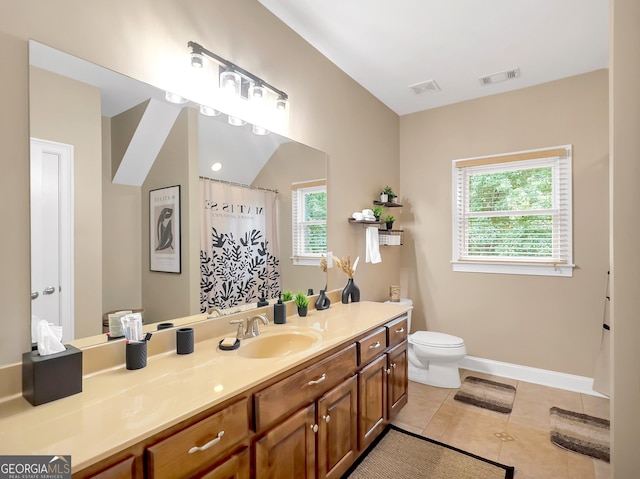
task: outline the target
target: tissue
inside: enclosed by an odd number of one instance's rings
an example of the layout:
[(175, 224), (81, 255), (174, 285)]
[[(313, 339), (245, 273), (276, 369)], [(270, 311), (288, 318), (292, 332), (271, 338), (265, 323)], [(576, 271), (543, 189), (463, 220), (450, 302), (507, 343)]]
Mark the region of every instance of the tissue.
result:
[(44, 356), (60, 352), (65, 351), (65, 346), (61, 343), (62, 335), (62, 326), (55, 326), (46, 320), (40, 320), (37, 326), (36, 333), (36, 338), (38, 353), (42, 356)]

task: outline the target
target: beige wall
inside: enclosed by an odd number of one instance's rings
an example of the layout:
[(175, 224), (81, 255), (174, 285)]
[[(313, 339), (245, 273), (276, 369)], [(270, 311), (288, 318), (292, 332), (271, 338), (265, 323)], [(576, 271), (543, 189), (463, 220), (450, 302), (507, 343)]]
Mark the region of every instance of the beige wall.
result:
[[(409, 295), (414, 301), (413, 329), (429, 329), (458, 335), (464, 339), (469, 355), (555, 371), (592, 377), (601, 336), (608, 266), (608, 113), (607, 70), (602, 70), (533, 87), (438, 108), (402, 117), (400, 129), (401, 139), (400, 162), (402, 194), (406, 196), (407, 230), (403, 252), (403, 272)], [(572, 278), (452, 272), (452, 194), (452, 160), (463, 158), (556, 146), (573, 144), (573, 235), (575, 271)]]
[(640, 41), (640, 3), (635, 0), (611, 0), (610, 21), (611, 40), (610, 45), (610, 152), (612, 160), (611, 169), (611, 251), (612, 273), (611, 306), (612, 328), (612, 372), (613, 376), (612, 395), (612, 467), (614, 479), (640, 477), (640, 460), (637, 455), (640, 442), (640, 337), (640, 248), (640, 217), (638, 213), (640, 202), (640, 189), (638, 185), (640, 173), (640, 57), (637, 52)]
[(140, 187), (112, 183), (112, 162), (119, 163), (124, 153), (122, 147), (128, 145), (131, 138), (131, 131), (137, 127), (140, 116), (129, 111), (109, 119), (103, 117), (102, 198), (103, 220), (103, 256), (102, 275), (103, 281), (102, 312), (126, 309), (137, 309), (142, 307), (141, 280), (141, 253), (142, 236), (141, 191)]
[(326, 285), (326, 277), (318, 266), (308, 266), (294, 265), (291, 259), (292, 251), (292, 192), (291, 187), (292, 183), (326, 178), (326, 169), (327, 157), (325, 153), (295, 142), (289, 142), (281, 145), (274, 153), (255, 178), (253, 184), (258, 186), (265, 185), (278, 190), (278, 233), (279, 253), (282, 282), (282, 290), (299, 291), (306, 293), (309, 288), (314, 289), (315, 294)]
[[(192, 193), (198, 191), (197, 174), (198, 169), (197, 130), (198, 113), (192, 108), (186, 108), (181, 111), (163, 145), (142, 187), (142, 305), (145, 310), (145, 322), (158, 322), (199, 313), (199, 240), (200, 236), (199, 217), (199, 208), (190, 206), (194, 199)], [(179, 185), (181, 201), (180, 214), (181, 274), (150, 271), (149, 242), (150, 229), (149, 222), (149, 190)], [(194, 253), (194, 240), (197, 247)]]
[(102, 210), (100, 192), (102, 187), (101, 174), (101, 149), (100, 92), (97, 88), (71, 80), (37, 68), (30, 68), (30, 133), (34, 138), (74, 145), (74, 277), (75, 281), (74, 294), (75, 328), (74, 337), (84, 337), (101, 333), (102, 302)]

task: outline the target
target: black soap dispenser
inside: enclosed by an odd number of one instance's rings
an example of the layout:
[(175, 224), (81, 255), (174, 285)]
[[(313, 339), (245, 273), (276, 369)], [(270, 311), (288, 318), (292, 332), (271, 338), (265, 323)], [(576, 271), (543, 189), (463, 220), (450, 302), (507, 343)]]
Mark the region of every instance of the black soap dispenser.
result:
[(278, 299), (276, 304), (274, 304), (274, 324), (286, 324), (286, 305), (282, 301), (281, 294)]
[(257, 307), (269, 306), (269, 303), (264, 296), (264, 293), (260, 298), (257, 303)]

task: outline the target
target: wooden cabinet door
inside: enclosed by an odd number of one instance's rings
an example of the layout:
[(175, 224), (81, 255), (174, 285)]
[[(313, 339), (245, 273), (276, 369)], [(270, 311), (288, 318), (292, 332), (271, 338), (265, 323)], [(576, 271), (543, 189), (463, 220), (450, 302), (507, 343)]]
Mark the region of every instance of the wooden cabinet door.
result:
[(387, 363), (388, 380), (388, 420), (392, 420), (406, 404), (408, 399), (407, 343), (405, 342), (387, 352), (388, 359)]
[(90, 476), (93, 479), (130, 479), (136, 477), (135, 468), (135, 457), (131, 456), (94, 475)]
[(250, 479), (250, 460), (249, 449), (246, 448), (238, 453), (233, 455), (204, 475), (200, 479)]
[(357, 397), (357, 376), (352, 376), (320, 398), (317, 403), (318, 409), (318, 445), (317, 458), (319, 479), (341, 477), (355, 459), (357, 452), (357, 412), (358, 408)]
[(318, 427), (315, 421), (315, 403), (300, 410), (280, 424), (271, 429), (255, 443), (255, 469), (256, 479), (306, 478), (311, 479), (315, 478), (316, 434)]
[(386, 355), (382, 355), (364, 368), (358, 373), (359, 391), (359, 449), (363, 450), (384, 430), (387, 410), (387, 398)]

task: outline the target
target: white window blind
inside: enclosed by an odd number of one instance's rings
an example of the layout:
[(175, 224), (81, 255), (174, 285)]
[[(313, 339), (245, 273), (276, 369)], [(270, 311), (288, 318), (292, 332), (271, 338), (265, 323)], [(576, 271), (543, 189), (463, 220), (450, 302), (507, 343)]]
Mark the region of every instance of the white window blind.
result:
[(453, 255), (452, 262), (454, 271), (572, 276), (572, 238), (571, 171), (572, 149), (570, 145), (554, 148), (512, 153), (504, 155), (458, 160), (453, 161)]
[(327, 249), (327, 227), (326, 180), (316, 180), (292, 184), (292, 255), (293, 263), (299, 265), (319, 265), (320, 259)]

